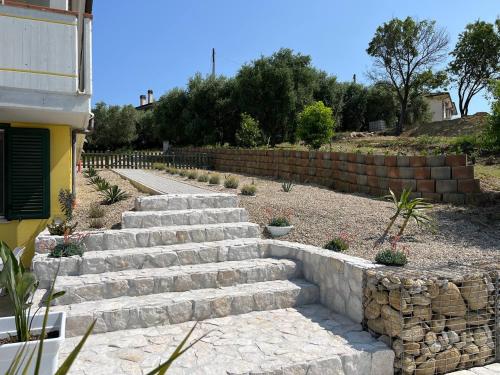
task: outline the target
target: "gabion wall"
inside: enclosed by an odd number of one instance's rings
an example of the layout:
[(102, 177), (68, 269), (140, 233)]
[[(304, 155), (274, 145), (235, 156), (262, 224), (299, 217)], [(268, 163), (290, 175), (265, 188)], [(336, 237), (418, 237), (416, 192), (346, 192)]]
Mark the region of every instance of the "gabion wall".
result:
[(364, 324), (369, 331), (392, 348), (396, 354), (395, 373), (424, 375), (443, 374), (476, 366), (481, 366), (498, 360), (500, 323), (499, 271), (485, 271), (450, 277), (434, 276), (408, 272), (397, 273), (392, 270), (367, 271), (366, 280), (364, 306)]

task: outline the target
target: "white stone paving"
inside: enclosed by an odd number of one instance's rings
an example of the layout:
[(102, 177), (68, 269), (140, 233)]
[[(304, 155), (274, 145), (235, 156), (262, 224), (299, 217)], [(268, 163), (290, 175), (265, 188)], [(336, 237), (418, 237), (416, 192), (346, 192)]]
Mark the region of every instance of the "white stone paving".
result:
[(500, 363), (492, 363), (494, 364), (487, 365), (483, 367), (477, 367), (466, 370), (462, 370), (451, 373), (449, 374), (452, 375), (499, 375), (500, 373)]
[[(193, 333), (192, 339), (208, 334), (202, 341), (198, 343), (175, 362), (168, 374), (202, 374), (206, 375), (239, 374), (374, 375), (386, 375), (392, 373), (393, 352), (382, 343), (375, 340), (357, 324), (340, 315), (334, 314), (320, 305), (310, 305), (302, 307), (259, 312), (202, 321)], [(71, 370), (71, 375), (127, 374), (134, 375), (144, 374), (168, 358), (178, 344), (182, 340), (194, 323), (189, 322), (180, 324), (92, 335)], [(60, 362), (76, 344), (79, 337), (66, 340)]]
[(125, 178), (136, 182), (147, 187), (151, 190), (161, 194), (183, 193), (186, 194), (197, 194), (210, 193), (211, 191), (207, 189), (203, 189), (199, 187), (168, 178), (156, 175), (144, 170), (136, 169), (115, 169), (114, 172)]

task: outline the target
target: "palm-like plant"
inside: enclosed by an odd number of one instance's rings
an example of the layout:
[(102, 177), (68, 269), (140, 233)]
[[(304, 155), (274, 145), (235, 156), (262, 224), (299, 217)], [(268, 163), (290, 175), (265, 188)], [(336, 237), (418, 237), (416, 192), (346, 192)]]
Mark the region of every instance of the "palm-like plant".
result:
[(391, 200), (394, 203), (395, 211), (391, 217), (388, 225), (379, 239), (374, 243), (374, 248), (383, 243), (387, 237), (397, 218), (401, 216), (405, 219), (399, 231), (398, 236), (401, 237), (409, 222), (412, 218), (417, 224), (430, 224), (433, 220), (425, 214), (425, 210), (432, 208), (430, 203), (426, 202), (424, 198), (418, 198), (410, 199), (411, 190), (407, 189), (403, 189), (399, 199), (393, 191), (389, 189), (390, 194), (382, 198)]
[(111, 187), (110, 183), (104, 179), (102, 179), (98, 181), (94, 184), (96, 190), (98, 191), (102, 191), (107, 189)]
[(95, 168), (91, 166), (87, 170), (83, 172), (84, 177), (89, 178), (93, 177), (97, 175), (97, 172)]

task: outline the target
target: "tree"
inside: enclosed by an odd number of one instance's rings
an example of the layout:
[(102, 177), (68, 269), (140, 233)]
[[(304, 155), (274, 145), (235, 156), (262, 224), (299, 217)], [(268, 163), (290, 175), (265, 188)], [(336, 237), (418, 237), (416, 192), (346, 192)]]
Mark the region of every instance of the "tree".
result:
[(302, 110), (305, 105), (312, 102), (314, 93), (317, 88), (317, 70), (311, 66), (311, 60), (309, 56), (294, 53), (289, 49), (282, 49), (268, 57), (262, 57), (242, 67), (236, 76), (238, 105), (242, 111), (250, 114), (260, 122), (264, 135), (269, 138), (272, 145), (285, 141), (294, 141), (297, 114)]
[(433, 67), (444, 60), (448, 43), (448, 37), (444, 29), (437, 29), (434, 21), (425, 20), (417, 21), (408, 16), (405, 20), (395, 18), (377, 28), (376, 32), (367, 49), (367, 53), (374, 58), (374, 70), (370, 75), (377, 81), (381, 80), (390, 82), (394, 88), (400, 105), (399, 117), (396, 129), (398, 136), (403, 130), (403, 123), (407, 113), (409, 99), (412, 92), (419, 92), (421, 86), (426, 84), (425, 78), (430, 78), (426, 72), (430, 72)]
[(500, 151), (500, 80), (497, 79), (491, 83), (490, 88), (491, 93), (493, 97), (491, 108), (492, 112), (488, 119), (487, 139), (486, 141), (487, 145), (491, 150), (496, 151)]
[(259, 122), (246, 113), (242, 113), (240, 127), (236, 133), (236, 142), (238, 146), (245, 147), (255, 147), (262, 143), (262, 134), (260, 129)]
[(234, 142), (234, 136), (237, 128), (239, 113), (233, 99), (234, 84), (234, 80), (221, 76), (203, 78), (200, 74), (197, 74), (189, 80), (187, 89), (189, 118), (186, 128), (186, 134), (190, 139), (190, 144), (198, 145), (222, 143), (227, 142)]
[(344, 83), (343, 96), (342, 102), (343, 104), (341, 116), (341, 126), (342, 130), (347, 130), (362, 131), (366, 124), (365, 119), (367, 103), (367, 89), (362, 84), (352, 83)]
[(334, 118), (338, 128), (342, 126), (342, 115), (345, 86), (343, 83), (338, 82), (336, 77), (327, 75), (324, 71), (319, 71), (317, 77), (317, 85), (314, 94), (314, 101), (322, 101), (324, 104), (332, 109)]
[(390, 84), (383, 82), (378, 82), (368, 88), (366, 103), (366, 123), (373, 121), (384, 120), (389, 127), (394, 125), (397, 120), (398, 112), (398, 105), (396, 96), (392, 87)]
[(454, 59), (450, 62), (448, 70), (452, 76), (452, 81), (458, 90), (459, 108), (461, 116), (468, 116), (468, 109), (472, 98), (482, 90), (487, 87), (490, 80), (500, 77), (500, 19), (496, 19), (496, 25), (479, 20), (466, 26), (465, 31), (460, 34), (456, 45), (454, 49), (451, 53)]
[(137, 111), (137, 121), (136, 128), (137, 138), (134, 143), (136, 149), (156, 149), (162, 147), (162, 141), (159, 132), (159, 128), (155, 120), (154, 113), (151, 109), (146, 111)]
[(94, 117), (94, 131), (89, 135), (86, 149), (103, 150), (114, 150), (125, 147), (130, 147), (132, 143), (137, 137), (136, 129), (137, 117), (137, 112), (134, 107), (130, 105), (122, 106), (109, 106), (102, 102), (98, 102), (93, 109)]
[(299, 114), (298, 121), (297, 136), (305, 142), (309, 146), (314, 149), (318, 149), (325, 143), (330, 141), (334, 133), (334, 125), (333, 112), (331, 108), (325, 106), (324, 103), (319, 101), (309, 105)]
[(183, 146), (187, 144), (185, 135), (187, 122), (189, 116), (187, 108), (188, 102), (187, 94), (184, 89), (174, 88), (164, 95), (157, 101), (153, 111), (154, 122), (155, 122), (161, 139), (178, 146)]

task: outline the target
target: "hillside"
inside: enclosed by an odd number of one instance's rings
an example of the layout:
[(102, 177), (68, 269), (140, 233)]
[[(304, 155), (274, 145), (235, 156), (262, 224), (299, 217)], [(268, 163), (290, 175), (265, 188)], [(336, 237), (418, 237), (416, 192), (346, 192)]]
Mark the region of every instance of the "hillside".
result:
[(403, 134), (404, 136), (413, 137), (422, 135), (450, 137), (475, 134), (483, 130), (486, 125), (487, 117), (487, 112), (478, 112), (477, 114), (451, 120), (428, 123), (418, 125), (407, 130)]

